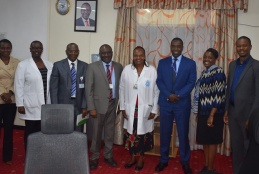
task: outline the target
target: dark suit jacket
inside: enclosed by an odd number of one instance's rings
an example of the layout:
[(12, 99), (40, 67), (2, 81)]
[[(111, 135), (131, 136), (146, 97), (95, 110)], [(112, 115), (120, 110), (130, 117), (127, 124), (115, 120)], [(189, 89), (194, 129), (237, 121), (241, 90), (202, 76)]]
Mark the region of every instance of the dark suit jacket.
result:
[[(109, 84), (106, 73), (101, 60), (100, 60), (89, 65), (87, 71), (86, 86), (85, 90), (87, 103), (88, 107), (88, 110), (92, 110), (96, 109), (98, 113), (103, 114), (107, 113), (109, 102)], [(123, 69), (122, 65), (118, 63), (113, 61), (113, 65), (115, 74), (115, 83), (116, 83), (115, 88), (116, 98), (115, 103), (117, 106), (119, 95), (119, 83), (121, 74)]]
[[(255, 109), (259, 104), (259, 61), (256, 60), (251, 57), (251, 60), (249, 61), (241, 75), (237, 85), (234, 93), (234, 97), (235, 111), (236, 115), (229, 115), (229, 117), (234, 117), (239, 120), (245, 122), (249, 117), (251, 113), (251, 111)], [(228, 110), (230, 103), (229, 104), (230, 98), (231, 88), (234, 76), (236, 66), (236, 62), (238, 60), (232, 61), (229, 66), (229, 70), (227, 82), (226, 106), (226, 110)]]
[(161, 106), (166, 107), (170, 107), (171, 103), (167, 101), (167, 97), (168, 98), (170, 94), (175, 94), (180, 95), (180, 99), (178, 103), (179, 106), (189, 106), (190, 108), (191, 102), (191, 98), (190, 94), (195, 84), (197, 75), (196, 68), (196, 63), (192, 60), (184, 56), (183, 55), (179, 66), (179, 67), (176, 80), (174, 84), (173, 85), (173, 80), (172, 76), (173, 72), (172, 63), (172, 56), (159, 60), (158, 70), (157, 85), (160, 91), (158, 103)]
[[(72, 87), (71, 80), (71, 73), (69, 64), (67, 58), (66, 58), (62, 60), (54, 63), (53, 69), (50, 80), (50, 91), (51, 103), (54, 104), (69, 104), (69, 103), (71, 96), (71, 85)], [(78, 59), (77, 67), (76, 80), (77, 78), (76, 91), (76, 103), (77, 107), (75, 108), (78, 114), (82, 112), (82, 108), (87, 108), (85, 94), (85, 89), (83, 88), (79, 88), (79, 84), (85, 84), (87, 65), (88, 64), (79, 60)]]
[[(81, 16), (80, 18), (76, 19), (76, 26), (85, 26), (84, 21)], [(90, 26), (95, 26), (95, 20), (89, 18)]]

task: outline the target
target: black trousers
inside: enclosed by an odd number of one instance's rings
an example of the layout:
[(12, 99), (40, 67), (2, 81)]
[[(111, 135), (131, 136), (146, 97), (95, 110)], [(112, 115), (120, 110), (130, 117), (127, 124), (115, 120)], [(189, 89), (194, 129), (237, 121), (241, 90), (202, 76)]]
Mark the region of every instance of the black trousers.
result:
[(33, 133), (41, 131), (41, 120), (25, 120), (25, 128), (24, 135), (24, 139), (25, 151), (27, 147), (27, 140), (29, 135)]
[(12, 104), (0, 104), (0, 123), (3, 123), (4, 132), (3, 143), (3, 150), (2, 148), (3, 160), (5, 162), (12, 161), (13, 149), (13, 125), (16, 113), (16, 104)]

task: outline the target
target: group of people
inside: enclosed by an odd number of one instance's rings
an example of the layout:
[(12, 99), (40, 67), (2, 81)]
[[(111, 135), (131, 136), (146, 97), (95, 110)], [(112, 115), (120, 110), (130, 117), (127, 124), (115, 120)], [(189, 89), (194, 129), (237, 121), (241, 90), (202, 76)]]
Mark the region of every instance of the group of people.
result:
[[(172, 56), (160, 60), (157, 69), (147, 63), (144, 47), (137, 46), (133, 51), (133, 61), (123, 69), (121, 64), (112, 60), (113, 54), (112, 47), (104, 43), (99, 50), (100, 61), (89, 64), (78, 60), (79, 52), (78, 44), (72, 43), (68, 44), (66, 50), (67, 58), (54, 63), (54, 65), (50, 62), (41, 58), (43, 47), (42, 43), (38, 41), (33, 41), (30, 46), (31, 58), (24, 60), (20, 62), (10, 56), (12, 45), (10, 41), (6, 39), (0, 41), (0, 94), (0, 117), (4, 125), (3, 161), (10, 165), (12, 160), (12, 128), (17, 106), (20, 119), (25, 119), (25, 131), (24, 138), (25, 150), (28, 135), (41, 130), (40, 122), (41, 105), (48, 104), (74, 104), (75, 130), (83, 132), (83, 126), (76, 126), (76, 118), (80, 113), (84, 117), (89, 113), (93, 126), (92, 132), (90, 169), (98, 169), (103, 129), (104, 131), (104, 161), (110, 166), (114, 167), (118, 165), (113, 156), (113, 144), (117, 103), (124, 118), (124, 145), (129, 151), (130, 157), (124, 167), (128, 169), (134, 166), (136, 171), (142, 170), (144, 166), (144, 154), (153, 148), (154, 120), (158, 114), (160, 118), (160, 160), (155, 169), (158, 173), (168, 166), (171, 137), (173, 123), (176, 122), (179, 140), (179, 149), (183, 173), (191, 174), (192, 170), (190, 166), (189, 123), (191, 109), (197, 116), (197, 133), (196, 137), (197, 143), (203, 145), (205, 163), (199, 174), (215, 174), (214, 162), (217, 150), (217, 145), (223, 142), (223, 130), (224, 122), (229, 125), (233, 158), (233, 173), (238, 174), (240, 167), (244, 160), (248, 147), (248, 138), (246, 132), (250, 114), (259, 106), (259, 79), (258, 75), (259, 69), (259, 62), (251, 57), (250, 52), (252, 48), (251, 41), (247, 36), (241, 36), (236, 43), (236, 48), (239, 58), (230, 63), (227, 81), (223, 69), (215, 64), (219, 55), (218, 51), (212, 48), (207, 49), (203, 56), (203, 64), (205, 68), (197, 80), (196, 64), (193, 60), (182, 55), (183, 47), (183, 41), (179, 38), (174, 38), (171, 42), (171, 48)], [(195, 86), (193, 101), (191, 101), (191, 92)]]

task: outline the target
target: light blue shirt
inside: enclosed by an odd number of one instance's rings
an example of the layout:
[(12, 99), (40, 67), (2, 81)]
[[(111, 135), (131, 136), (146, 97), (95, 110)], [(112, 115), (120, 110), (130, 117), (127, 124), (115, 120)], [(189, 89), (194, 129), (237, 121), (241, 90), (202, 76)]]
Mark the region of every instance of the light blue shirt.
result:
[[(176, 66), (176, 70), (175, 71), (176, 75), (177, 75), (179, 67), (181, 61), (182, 55), (181, 55), (177, 57)], [(175, 57), (171, 56), (172, 58), (172, 67), (173, 69), (174, 58)]]
[(105, 72), (107, 72), (106, 68), (107, 70), (106, 65), (110, 64), (108, 65), (111, 65), (109, 67), (110, 71), (112, 74), (111, 73), (112, 86), (113, 84), (112, 93), (113, 99), (117, 98), (116, 97), (115, 90), (115, 83), (116, 85), (115, 78), (115, 74), (114, 67), (112, 65), (112, 61), (109, 63), (108, 64), (102, 61)]

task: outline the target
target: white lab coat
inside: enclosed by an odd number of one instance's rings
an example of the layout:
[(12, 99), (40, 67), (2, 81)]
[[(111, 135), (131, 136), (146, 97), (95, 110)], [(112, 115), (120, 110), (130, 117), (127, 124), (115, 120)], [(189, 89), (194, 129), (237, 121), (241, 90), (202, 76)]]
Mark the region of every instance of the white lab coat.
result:
[[(131, 134), (133, 133), (133, 129), (134, 115), (137, 96), (138, 96), (138, 116), (137, 135), (141, 135), (145, 134), (154, 130), (154, 119), (148, 120), (150, 112), (156, 114), (157, 114), (158, 110), (158, 99), (159, 91), (156, 85), (157, 73), (156, 69), (150, 65), (148, 67), (144, 66), (144, 67), (139, 77), (138, 78), (137, 70), (130, 64), (125, 67), (122, 73), (120, 83), (119, 91), (120, 105), (120, 109), (125, 110), (127, 117), (128, 115), (128, 120), (124, 119), (124, 128), (128, 130), (126, 131)], [(137, 89), (133, 88), (136, 83), (137, 85)]]
[[(45, 104), (44, 97), (44, 91), (42, 77), (40, 72), (33, 59), (34, 58), (30, 58), (25, 60), (24, 60), (19, 63), (16, 70), (14, 82), (14, 89), (16, 101), (16, 105), (17, 107), (22, 106), (24, 106), (25, 110), (25, 114), (20, 114), (19, 112), (19, 116), (21, 119), (28, 120), (41, 120), (41, 106)], [(50, 104), (49, 85), (50, 76), (52, 72), (52, 70), (53, 64), (50, 62), (46, 60), (42, 59), (46, 68), (48, 69), (47, 76), (47, 104)]]

